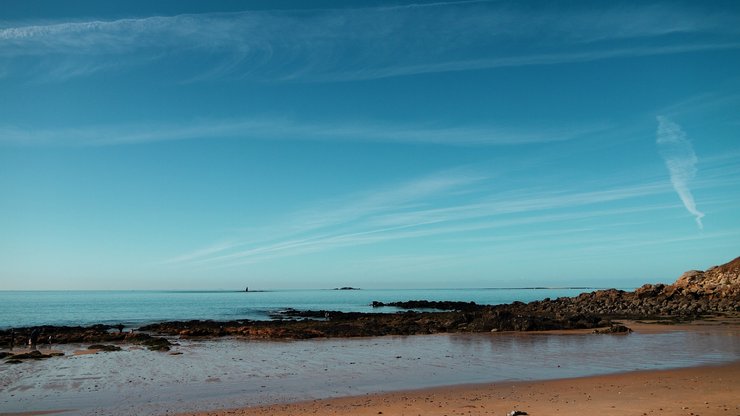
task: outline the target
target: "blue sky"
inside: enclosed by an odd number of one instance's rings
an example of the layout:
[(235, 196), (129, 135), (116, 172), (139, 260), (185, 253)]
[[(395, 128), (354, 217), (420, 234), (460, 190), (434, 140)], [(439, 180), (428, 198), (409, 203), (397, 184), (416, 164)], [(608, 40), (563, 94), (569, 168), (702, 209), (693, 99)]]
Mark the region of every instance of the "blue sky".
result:
[(455, 2), (190, 2), (6, 1), (0, 3), (0, 289), (155, 289), (320, 288), (350, 285), (368, 288), (427, 287), (498, 287), (583, 285), (631, 287), (645, 282), (672, 281), (683, 271), (722, 263), (740, 255), (740, 8), (736, 2), (535, 2), (477, 1)]

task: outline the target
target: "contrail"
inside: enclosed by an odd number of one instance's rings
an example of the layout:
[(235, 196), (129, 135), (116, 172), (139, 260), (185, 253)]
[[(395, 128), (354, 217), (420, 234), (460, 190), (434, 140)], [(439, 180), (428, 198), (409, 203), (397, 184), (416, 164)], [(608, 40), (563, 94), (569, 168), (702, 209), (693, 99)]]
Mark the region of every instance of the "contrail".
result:
[(669, 171), (672, 184), (686, 208), (694, 216), (699, 228), (703, 229), (702, 219), (705, 214), (698, 210), (693, 196), (688, 186), (688, 182), (696, 175), (696, 164), (698, 160), (691, 144), (686, 135), (679, 125), (662, 116), (658, 116), (657, 143), (660, 153)]

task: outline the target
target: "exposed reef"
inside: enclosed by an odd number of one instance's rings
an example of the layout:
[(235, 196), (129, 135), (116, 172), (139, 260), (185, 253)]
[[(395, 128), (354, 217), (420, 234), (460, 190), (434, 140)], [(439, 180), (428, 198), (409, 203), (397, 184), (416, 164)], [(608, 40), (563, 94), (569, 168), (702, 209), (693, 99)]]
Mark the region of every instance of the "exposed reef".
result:
[(393, 302), (385, 303), (378, 301), (373, 301), (371, 305), (375, 308), (384, 307), (393, 307), (407, 309), (419, 309), (423, 310), (428, 309), (450, 311), (468, 311), (477, 310), (482, 307), (473, 302), (451, 301), (438, 301), (416, 300), (411, 300), (409, 301)]
[[(122, 332), (122, 325), (95, 325), (87, 327), (47, 326), (0, 331), (0, 347), (19, 346), (24, 345), (34, 330), (41, 334), (40, 338), (58, 344), (72, 343), (95, 344), (103, 350), (115, 350), (116, 344), (126, 343), (143, 345), (151, 350), (168, 351), (172, 342), (161, 336), (186, 338), (201, 337), (213, 338), (227, 336), (252, 339), (304, 339), (322, 337), (349, 337), (467, 332), (530, 331), (565, 329), (598, 329), (597, 333), (629, 333), (629, 328), (613, 323), (615, 319), (656, 319), (689, 320), (708, 315), (740, 312), (740, 257), (728, 263), (702, 271), (685, 272), (674, 284), (647, 284), (632, 292), (614, 289), (600, 290), (571, 297), (544, 300), (527, 303), (519, 302), (503, 305), (479, 305), (472, 302), (436, 301), (415, 300), (404, 302), (383, 303), (378, 301), (371, 303), (375, 308), (392, 307), (401, 309), (394, 313), (368, 313), (329, 311), (303, 311), (287, 309), (274, 313), (272, 321), (252, 321), (248, 320), (220, 321), (200, 320), (165, 322), (143, 326), (136, 332)], [(5, 360), (19, 360), (19, 355), (7, 355)], [(46, 358), (29, 355), (28, 359)]]

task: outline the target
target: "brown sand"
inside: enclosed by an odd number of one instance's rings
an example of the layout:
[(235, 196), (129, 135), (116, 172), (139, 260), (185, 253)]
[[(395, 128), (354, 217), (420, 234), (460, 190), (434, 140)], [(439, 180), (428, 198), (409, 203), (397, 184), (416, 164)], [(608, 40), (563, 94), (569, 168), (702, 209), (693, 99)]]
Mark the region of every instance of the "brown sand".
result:
[(530, 415), (667, 415), (740, 416), (740, 361), (727, 365), (656, 371), (633, 372), (613, 375), (535, 382), (502, 383), (429, 389), (266, 406), (251, 408), (203, 412), (196, 415), (273, 415), (277, 416), (298, 415), (431, 415), (505, 415), (514, 410), (526, 411)]
[[(189, 414), (198, 416), (247, 415), (272, 415), (276, 416), (301, 415), (388, 415), (401, 416), (506, 415), (515, 410), (523, 411), (532, 416), (545, 415), (633, 415), (740, 416), (740, 361), (729, 364), (669, 370), (631, 372), (612, 375), (532, 382), (500, 383), (446, 387), (331, 399), (239, 409), (231, 409)], [(654, 333), (676, 331), (695, 331), (707, 326), (717, 326), (737, 329), (738, 318), (706, 320), (680, 325), (659, 325), (629, 321), (624, 323), (639, 333)], [(565, 334), (572, 334), (580, 331), (561, 331)]]

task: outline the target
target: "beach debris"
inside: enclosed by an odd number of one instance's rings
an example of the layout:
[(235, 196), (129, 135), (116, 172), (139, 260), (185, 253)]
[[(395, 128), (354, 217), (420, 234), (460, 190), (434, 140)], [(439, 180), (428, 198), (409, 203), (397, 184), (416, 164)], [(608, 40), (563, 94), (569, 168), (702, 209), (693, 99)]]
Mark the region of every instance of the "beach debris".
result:
[(595, 334), (628, 334), (634, 331), (628, 327), (620, 324), (614, 324), (609, 327), (605, 328), (594, 329), (593, 332)]
[(513, 416), (528, 415), (528, 413), (524, 411), (517, 410), (513, 410), (506, 415), (508, 416)]
[(142, 342), (141, 344), (145, 346), (152, 351), (169, 351), (172, 344), (166, 339), (161, 337), (153, 337), (149, 339)]
[(0, 352), (0, 359), (3, 359), (9, 357), (11, 357), (15, 354), (8, 352)]
[(153, 337), (150, 335), (142, 333), (137, 333), (133, 334), (129, 334), (126, 338), (126, 341), (137, 344), (145, 346), (152, 351), (168, 351), (173, 344), (165, 338), (161, 337)]
[(113, 345), (95, 344), (88, 346), (88, 350), (96, 350), (100, 351), (107, 352), (121, 351), (121, 348), (117, 346)]

